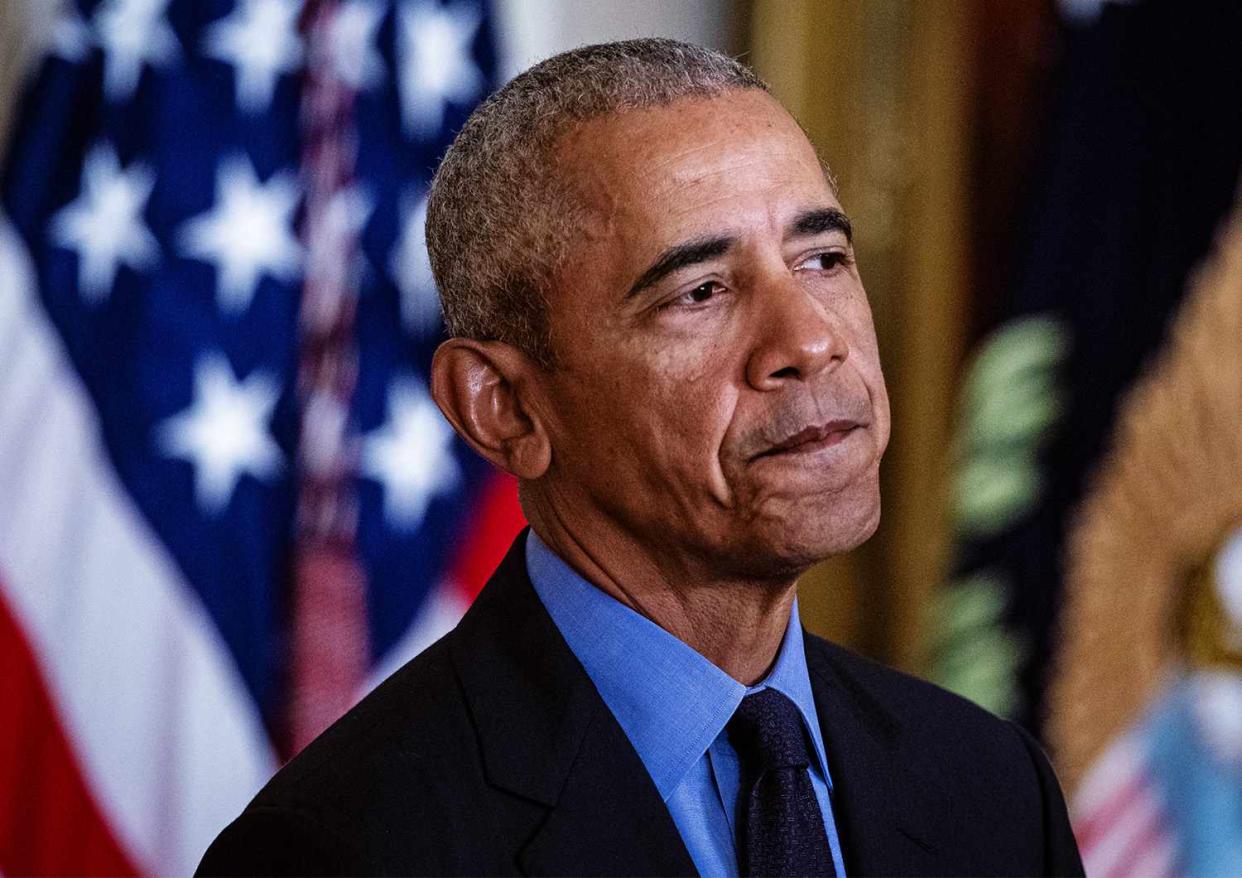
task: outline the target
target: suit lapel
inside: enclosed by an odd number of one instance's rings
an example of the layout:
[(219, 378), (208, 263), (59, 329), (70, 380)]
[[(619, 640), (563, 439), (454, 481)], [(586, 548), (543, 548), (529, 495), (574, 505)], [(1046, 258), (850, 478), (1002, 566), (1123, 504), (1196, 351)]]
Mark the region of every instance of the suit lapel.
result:
[(938, 842), (946, 837), (940, 822), (940, 811), (926, 795), (930, 792), (906, 768), (900, 746), (901, 728), (897, 720), (866, 691), (844, 665), (838, 648), (806, 635), (808, 663), (833, 785), (833, 807), (847, 875), (895, 875), (938, 874), (942, 864)]
[(543, 826), (522, 852), (518, 861), (524, 873), (532, 875), (692, 875), (697, 873), (669, 813), (645, 769), (619, 725), (602, 704), (582, 742), (579, 757), (569, 775), (560, 799)]
[(486, 774), (492, 785), (547, 808), (546, 817), (517, 854), (517, 864), (528, 874), (694, 874), (694, 867), (668, 812), (636, 752), (559, 633), (531, 586), (526, 570), (523, 532), (457, 629), (452, 648), (454, 664), (477, 730)]

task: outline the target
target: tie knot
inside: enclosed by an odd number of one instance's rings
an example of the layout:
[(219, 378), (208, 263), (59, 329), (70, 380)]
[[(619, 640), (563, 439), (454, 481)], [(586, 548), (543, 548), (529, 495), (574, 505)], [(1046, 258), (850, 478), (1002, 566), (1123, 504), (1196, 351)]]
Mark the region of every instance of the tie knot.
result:
[(728, 728), (731, 739), (744, 761), (759, 767), (761, 771), (783, 768), (808, 768), (809, 760), (805, 734), (800, 714), (794, 702), (775, 689), (768, 688), (744, 698), (731, 719)]

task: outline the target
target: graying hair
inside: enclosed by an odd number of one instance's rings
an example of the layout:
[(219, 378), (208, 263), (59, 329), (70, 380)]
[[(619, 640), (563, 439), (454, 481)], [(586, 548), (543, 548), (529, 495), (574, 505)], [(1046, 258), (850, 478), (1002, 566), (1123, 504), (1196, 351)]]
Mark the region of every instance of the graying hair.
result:
[(683, 98), (714, 97), (738, 89), (768, 90), (766, 84), (744, 65), (716, 51), (668, 39), (646, 38), (583, 47), (551, 57), (524, 72), (488, 98), (473, 112), (449, 148), (433, 180), (427, 211), (426, 241), (448, 331), (454, 337), (503, 341), (521, 350), (545, 367), (554, 366), (546, 293), (582, 210), (555, 162), (555, 147), (575, 124), (601, 116), (670, 104)]

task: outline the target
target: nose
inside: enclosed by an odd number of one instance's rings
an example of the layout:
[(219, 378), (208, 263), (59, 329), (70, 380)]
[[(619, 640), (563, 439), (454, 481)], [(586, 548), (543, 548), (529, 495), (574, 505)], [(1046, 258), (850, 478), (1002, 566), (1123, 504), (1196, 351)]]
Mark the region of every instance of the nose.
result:
[(756, 290), (756, 312), (754, 341), (747, 367), (747, 382), (758, 391), (778, 390), (791, 381), (808, 381), (823, 372), (833, 370), (848, 356), (849, 347), (838, 316), (795, 278), (786, 274)]

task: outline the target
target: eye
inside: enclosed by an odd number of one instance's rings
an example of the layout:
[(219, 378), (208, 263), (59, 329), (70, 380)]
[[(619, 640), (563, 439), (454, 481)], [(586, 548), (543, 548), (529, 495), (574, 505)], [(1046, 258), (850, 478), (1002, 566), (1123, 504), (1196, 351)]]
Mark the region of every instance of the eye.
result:
[(686, 298), (695, 303), (700, 303), (708, 300), (717, 292), (719, 285), (713, 282), (707, 282), (696, 287), (686, 294)]
[(832, 272), (840, 268), (847, 267), (852, 263), (852, 259), (848, 251), (836, 250), (831, 250), (813, 254), (799, 264), (795, 270), (809, 270), (823, 272)]
[(670, 300), (664, 307), (690, 307), (706, 303), (715, 298), (724, 291), (724, 287), (717, 281), (706, 281)]

